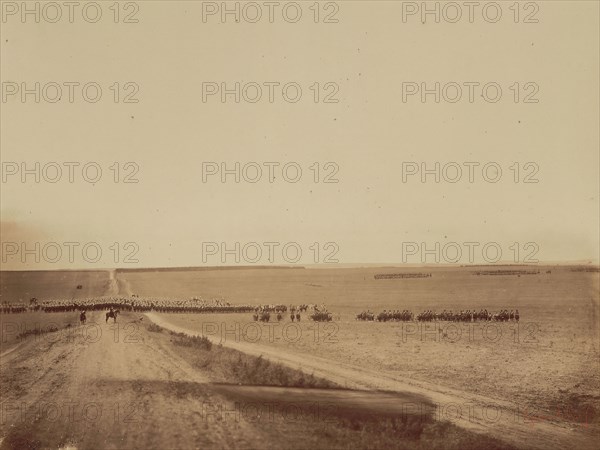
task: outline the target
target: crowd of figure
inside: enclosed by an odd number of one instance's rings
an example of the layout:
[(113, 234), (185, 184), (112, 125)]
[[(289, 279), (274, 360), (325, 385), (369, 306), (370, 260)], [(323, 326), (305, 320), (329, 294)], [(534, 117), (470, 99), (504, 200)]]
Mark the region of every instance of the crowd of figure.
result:
[(12, 313), (32, 311), (53, 312), (69, 312), (85, 310), (89, 311), (106, 310), (115, 309), (113, 310), (140, 312), (151, 311), (169, 313), (245, 313), (253, 311), (255, 307), (247, 304), (233, 305), (220, 299), (205, 300), (196, 298), (190, 299), (177, 299), (157, 297), (142, 298), (138, 296), (126, 297), (109, 297), (98, 297), (82, 299), (54, 299), (40, 301), (32, 298), (29, 305), (4, 303), (1, 307), (2, 313)]
[(325, 305), (320, 306), (313, 304), (290, 305), (289, 308), (285, 305), (281, 304), (277, 305), (270, 304), (272, 305), (259, 305), (254, 308), (253, 321), (269, 322), (272, 314), (273, 314), (278, 322), (284, 319), (285, 313), (289, 311), (290, 320), (300, 322), (302, 317), (301, 313), (305, 313), (311, 310), (310, 318), (315, 321), (321, 321), (326, 320), (331, 321), (331, 314), (326, 311)]
[(418, 321), (440, 321), (463, 322), (494, 321), (504, 322), (507, 321), (519, 321), (520, 317), (518, 309), (509, 311), (505, 309), (495, 313), (490, 312), (486, 309), (480, 309), (480, 311), (472, 310), (461, 310), (455, 312), (451, 310), (444, 310), (440, 313), (437, 313), (433, 310), (428, 310), (418, 314), (415, 319)]
[(413, 313), (408, 310), (385, 310), (376, 315), (369, 310), (360, 313), (356, 315), (356, 320), (369, 321), (374, 321), (376, 320), (380, 322), (395, 321), (413, 321)]
[(381, 322), (382, 321), (413, 321), (413, 313), (407, 310), (399, 311), (401, 310), (391, 310), (389, 311), (385, 310), (377, 315), (377, 320)]
[(321, 311), (317, 310), (312, 313), (310, 317), (313, 321), (320, 322), (330, 322), (334, 319), (331, 313), (325, 310)]
[[(3, 303), (0, 307), (1, 313), (20, 313), (29, 311), (56, 312), (117, 311), (147, 312), (152, 311), (164, 313), (244, 313), (253, 312), (254, 321), (270, 322), (271, 315), (275, 315), (278, 321), (283, 320), (285, 314), (289, 311), (290, 321), (301, 321), (302, 313), (313, 312), (310, 316), (313, 320), (331, 320), (331, 314), (327, 312), (324, 305), (320, 306), (313, 304), (289, 305), (279, 304), (251, 305), (247, 304), (233, 305), (221, 299), (204, 300), (195, 297), (191, 299), (180, 299), (152, 297), (140, 297), (134, 294), (130, 297), (116, 296), (87, 298), (83, 299), (55, 299), (39, 300), (35, 298), (30, 299), (29, 305), (22, 303), (15, 304)], [(86, 319), (81, 315), (82, 322)]]
[(19, 304), (3, 303), (0, 308), (1, 313), (5, 314), (26, 312), (28, 310), (28, 306), (24, 304)]
[(356, 320), (367, 321), (374, 321), (375, 319), (375, 314), (369, 310), (365, 311), (364, 311), (356, 315)]
[(426, 310), (414, 316), (412, 312), (408, 310), (385, 310), (376, 315), (369, 310), (360, 313), (356, 315), (356, 320), (367, 321), (378, 321), (382, 322), (391, 321), (412, 321), (414, 320), (422, 322), (440, 321), (463, 322), (494, 321), (504, 322), (505, 321), (514, 321), (519, 322), (520, 316), (518, 309), (512, 310), (505, 309), (495, 313), (488, 312), (487, 308), (479, 311), (473, 310), (461, 310), (455, 312), (451, 310), (444, 310), (438, 314), (435, 310)]

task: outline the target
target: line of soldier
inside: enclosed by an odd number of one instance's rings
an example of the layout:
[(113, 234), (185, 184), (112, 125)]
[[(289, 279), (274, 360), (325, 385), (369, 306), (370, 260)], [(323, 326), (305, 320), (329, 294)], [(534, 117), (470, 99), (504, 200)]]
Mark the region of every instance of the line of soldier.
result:
[(330, 322), (334, 319), (331, 313), (322, 308), (321, 310), (316, 309), (310, 316), (310, 317), (313, 321), (320, 322)]
[(383, 322), (388, 321), (413, 321), (413, 313), (407, 310), (399, 311), (401, 310), (391, 310), (389, 311), (385, 310), (377, 315), (377, 321)]
[(25, 304), (15, 304), (5, 303), (0, 306), (0, 312), (3, 314), (19, 313), (26, 312), (28, 308)]
[(301, 305), (305, 308), (302, 309), (305, 311), (309, 309), (311, 313), (309, 317), (314, 321), (319, 322), (331, 322), (333, 319), (332, 313), (330, 313), (324, 303), (320, 305), (315, 304), (309, 305)]
[(488, 312), (488, 309), (480, 309), (480, 311), (472, 310), (462, 310), (455, 312), (451, 310), (444, 310), (440, 313), (437, 313), (433, 310), (428, 310), (418, 314), (415, 319), (418, 321), (440, 321), (463, 322), (494, 321), (498, 321), (502, 322), (507, 321), (519, 321), (520, 317), (518, 309), (509, 311), (505, 309), (495, 313)]
[(364, 311), (356, 315), (356, 320), (367, 321), (374, 321), (375, 319), (375, 314), (369, 310), (365, 311)]
[(84, 310), (92, 311), (97, 310), (118, 309), (122, 311), (132, 311), (139, 312), (150, 311), (176, 313), (246, 313), (253, 310), (255, 306), (246, 304), (238, 305), (232, 305), (221, 300), (177, 299), (153, 298), (140, 298), (136, 296), (132, 298), (120, 297), (101, 297), (71, 300), (57, 299), (36, 302), (28, 307), (21, 303), (19, 308), (14, 305), (6, 306), (2, 305), (2, 312), (10, 313), (32, 311), (55, 312), (68, 312)]
[[(270, 320), (272, 311), (268, 310), (255, 310), (253, 314), (253, 321), (269, 322)], [(293, 323), (294, 320), (301, 321), (301, 315), (299, 311), (290, 311), (290, 318)], [(284, 316), (284, 312), (280, 311), (277, 311), (272, 314), (276, 314), (276, 318), (278, 322), (282, 320)]]
[(262, 305), (254, 306), (254, 311), (259, 313), (264, 312), (272, 312), (279, 313), (279, 312), (283, 313), (287, 311), (287, 306), (282, 304), (264, 304), (266, 305)]
[(317, 308), (317, 305), (310, 305), (306, 304), (296, 305), (290, 305), (289, 308), (285, 305), (281, 304), (267, 304), (263, 305), (259, 305), (255, 307), (255, 312), (265, 311), (279, 313), (277, 312), (285, 313), (289, 309), (292, 313), (297, 311), (302, 312), (306, 312), (309, 308), (313, 310)]
[(369, 310), (360, 313), (356, 315), (356, 320), (367, 321), (374, 321), (376, 320), (380, 322), (395, 321), (413, 321), (413, 313), (408, 310), (385, 310), (376, 315)]
[(414, 316), (412, 312), (408, 310), (386, 310), (376, 315), (369, 310), (360, 313), (356, 315), (356, 320), (367, 321), (411, 321), (415, 320), (423, 322), (438, 321), (466, 322), (489, 321), (514, 321), (519, 322), (520, 316), (518, 309), (514, 310), (510, 310), (505, 309), (495, 313), (488, 312), (487, 309), (482, 309), (478, 312), (475, 310), (463, 310), (456, 312), (449, 310), (445, 310), (440, 313), (436, 313), (435, 310), (426, 310)]
[[(280, 304), (277, 305), (272, 304), (268, 305), (259, 305), (254, 308), (253, 321), (270, 322), (271, 313), (276, 314), (277, 321), (282, 321), (284, 313), (288, 312), (288, 306)], [(290, 318), (292, 322), (295, 320), (300, 321), (301, 317), (300, 310), (301, 312), (301, 307), (290, 305)]]
[[(301, 320), (301, 313), (306, 312), (310, 307), (312, 313), (309, 317), (314, 321), (332, 321), (332, 314), (326, 311), (325, 305), (320, 306), (314, 305), (308, 305), (305, 304), (297, 306), (290, 305), (290, 320), (300, 322)], [(276, 314), (277, 321), (281, 321), (283, 319), (284, 313), (288, 311), (287, 305), (261, 305), (254, 308), (253, 321), (270, 322), (271, 313)]]

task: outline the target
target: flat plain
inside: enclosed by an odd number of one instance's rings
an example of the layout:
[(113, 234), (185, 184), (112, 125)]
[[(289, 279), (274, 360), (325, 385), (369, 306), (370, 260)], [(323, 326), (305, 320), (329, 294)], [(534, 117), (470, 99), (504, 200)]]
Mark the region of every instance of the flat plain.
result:
[[(186, 299), (194, 297), (208, 299), (216, 298), (238, 305), (282, 304), (287, 305), (315, 304), (332, 312), (333, 322), (312, 322), (304, 312), (300, 322), (292, 322), (286, 313), (279, 323), (272, 317), (269, 323), (254, 322), (252, 314), (188, 314), (131, 312), (123, 315), (121, 323), (136, 327), (151, 320), (167, 331), (206, 336), (213, 342), (335, 383), (344, 388), (368, 392), (387, 392), (416, 396), (438, 405), (435, 418), (521, 448), (560, 448), (570, 443), (580, 448), (594, 448), (600, 426), (599, 313), (599, 274), (596, 268), (568, 266), (512, 267), (461, 267), (265, 268), (201, 269), (49, 273), (2, 273), (2, 300), (33, 297), (71, 299), (110, 295)], [(425, 310), (520, 310), (520, 322), (358, 322), (355, 317), (361, 311), (406, 310), (416, 313)], [(39, 338), (14, 350), (15, 335), (7, 332), (5, 323), (60, 322), (65, 328), (77, 318), (75, 313), (3, 314), (3, 352), (10, 351), (2, 363), (3, 376), (17, 384), (12, 367), (35, 346), (55, 345)], [(121, 345), (114, 370), (124, 361), (148, 361), (159, 356), (150, 354), (137, 358), (138, 347)], [(422, 278), (376, 278), (376, 274), (432, 274)], [(516, 270), (522, 273), (483, 275), (481, 270)], [(90, 351), (90, 360), (106, 378), (109, 374)], [(115, 336), (111, 328), (103, 328), (102, 345), (110, 345), (105, 335)], [(134, 367), (124, 378), (146, 377)], [(109, 327), (97, 312), (92, 316), (100, 327)], [(158, 336), (143, 332), (144, 342), (154, 342)], [(160, 358), (162, 367), (169, 372), (169, 359)], [(102, 351), (103, 358), (110, 362), (114, 358)], [(212, 444), (228, 446), (217, 439)], [(414, 441), (406, 448), (418, 448)], [(84, 289), (73, 290), (78, 283)]]

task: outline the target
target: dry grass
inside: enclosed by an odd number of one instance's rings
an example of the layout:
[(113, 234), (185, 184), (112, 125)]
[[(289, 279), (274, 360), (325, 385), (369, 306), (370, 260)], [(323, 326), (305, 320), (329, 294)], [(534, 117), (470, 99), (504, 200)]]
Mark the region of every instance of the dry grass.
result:
[(186, 334), (170, 332), (170, 339), (174, 346), (181, 348), (184, 354), (192, 363), (196, 367), (209, 375), (213, 381), (221, 383), (232, 383), (246, 385), (253, 385), (310, 388), (340, 388), (337, 384), (276, 363), (271, 362), (261, 357), (256, 357), (219, 345), (213, 345), (208, 338), (201, 336), (190, 336)]
[[(317, 420), (313, 417), (305, 416), (293, 421), (269, 422), (266, 432), (274, 433), (274, 438), (280, 438), (281, 434), (289, 436), (299, 435), (308, 448), (355, 449), (405, 449), (409, 450), (442, 449), (446, 450), (513, 449), (514, 447), (496, 439), (466, 431), (447, 422), (437, 422), (429, 415), (417, 414), (387, 415), (383, 413), (364, 414), (349, 408), (332, 408), (329, 412), (328, 420)], [(336, 389), (341, 388), (337, 384), (266, 360), (261, 357), (254, 357), (220, 345), (206, 345), (211, 342), (203, 337), (192, 337), (182, 333), (169, 332), (169, 339), (178, 353), (209, 377), (213, 382), (240, 385), (327, 389)], [(310, 436), (306, 435), (306, 430), (310, 430)]]
[(3, 349), (12, 345), (29, 336), (38, 335), (54, 332), (70, 327), (75, 326), (79, 320), (78, 312), (61, 313), (27, 312), (18, 314), (0, 314), (0, 326), (2, 330), (1, 345)]
[(147, 330), (150, 332), (161, 333), (163, 330), (163, 328), (158, 325), (154, 323), (149, 323), (148, 327), (147, 325)]
[(173, 337), (172, 342), (176, 345), (186, 347), (190, 347), (196, 350), (200, 350), (211, 351), (212, 347), (212, 342), (207, 338), (203, 336), (190, 336), (184, 333), (176, 333), (172, 332), (170, 333)]

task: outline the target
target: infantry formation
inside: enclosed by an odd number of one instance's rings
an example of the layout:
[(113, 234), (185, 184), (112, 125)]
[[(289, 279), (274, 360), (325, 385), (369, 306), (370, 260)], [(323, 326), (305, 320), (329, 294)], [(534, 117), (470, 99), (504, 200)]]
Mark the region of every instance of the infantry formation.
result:
[(3, 303), (0, 308), (0, 312), (4, 314), (16, 313), (20, 313), (28, 311), (28, 307), (24, 304), (19, 304)]
[(480, 309), (480, 311), (472, 310), (462, 310), (455, 312), (451, 310), (444, 310), (438, 314), (435, 310), (426, 310), (414, 316), (412, 312), (408, 310), (385, 310), (376, 315), (369, 310), (360, 313), (356, 315), (356, 320), (385, 322), (390, 321), (411, 321), (415, 320), (421, 322), (443, 321), (458, 322), (499, 321), (497, 322), (514, 321), (518, 322), (520, 318), (519, 309), (513, 310), (504, 309), (494, 313), (490, 312), (486, 309)]
[(48, 313), (59, 312), (116, 311), (175, 313), (246, 313), (253, 312), (254, 321), (270, 322), (271, 318), (281, 321), (289, 311), (290, 321), (301, 321), (303, 313), (308, 313), (311, 320), (320, 321), (332, 321), (332, 316), (323, 305), (310, 304), (292, 305), (277, 304), (253, 305), (247, 304), (235, 305), (220, 299), (205, 300), (200, 298), (180, 299), (157, 297), (140, 297), (134, 294), (130, 297), (117, 296), (97, 297), (82, 299), (50, 299), (41, 301), (36, 298), (31, 298), (28, 305), (21, 303), (16, 304), (2, 303), (0, 312), (9, 314), (36, 311), (40, 311)]
[(199, 298), (185, 299), (178, 299), (158, 297), (147, 297), (141, 298), (136, 295), (129, 297), (97, 297), (82, 299), (52, 299), (40, 301), (34, 298), (30, 299), (29, 305), (22, 303), (18, 304), (2, 303), (2, 313), (20, 313), (29, 311), (56, 312), (91, 311), (115, 309), (123, 311), (144, 312), (151, 311), (167, 313), (244, 313), (251, 312), (255, 307), (247, 304), (233, 305), (221, 299), (204, 300)]

